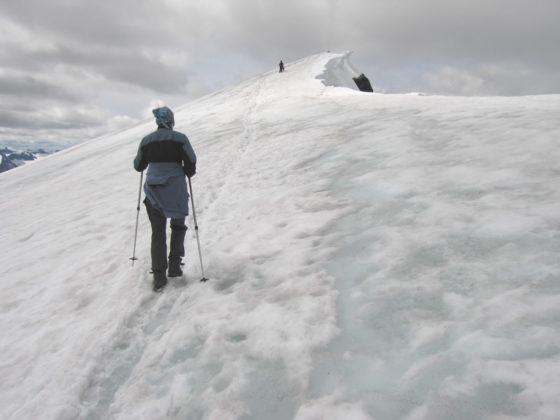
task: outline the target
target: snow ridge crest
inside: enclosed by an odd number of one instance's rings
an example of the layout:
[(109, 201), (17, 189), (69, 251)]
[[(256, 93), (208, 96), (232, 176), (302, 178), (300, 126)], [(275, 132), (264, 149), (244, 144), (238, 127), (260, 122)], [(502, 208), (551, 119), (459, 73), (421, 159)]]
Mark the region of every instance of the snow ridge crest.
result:
[(315, 77), (320, 80), (325, 86), (349, 88), (355, 90), (359, 90), (356, 85), (353, 79), (359, 76), (360, 72), (353, 66), (350, 59), (352, 52), (348, 52), (339, 54), (327, 54), (330, 58), (325, 64), (323, 72)]

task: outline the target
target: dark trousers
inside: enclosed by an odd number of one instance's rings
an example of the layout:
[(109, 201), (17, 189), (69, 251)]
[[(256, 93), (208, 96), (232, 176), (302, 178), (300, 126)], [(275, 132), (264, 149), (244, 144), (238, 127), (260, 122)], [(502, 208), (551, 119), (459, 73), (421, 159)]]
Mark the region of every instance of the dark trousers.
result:
[[(156, 273), (161, 273), (165, 272), (168, 266), (167, 259), (166, 229), (167, 221), (166, 217), (158, 210), (154, 208), (147, 198), (144, 201), (152, 228), (151, 247), (152, 270)], [(184, 241), (187, 228), (185, 224), (185, 218), (172, 219), (170, 223), (171, 229), (171, 233), (169, 259), (170, 264), (180, 264), (181, 258), (185, 256)]]

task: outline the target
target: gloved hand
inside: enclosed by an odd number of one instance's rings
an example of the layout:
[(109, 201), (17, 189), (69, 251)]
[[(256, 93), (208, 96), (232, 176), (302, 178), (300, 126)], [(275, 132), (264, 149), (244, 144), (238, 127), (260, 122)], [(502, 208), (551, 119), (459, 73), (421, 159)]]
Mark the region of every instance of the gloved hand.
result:
[(196, 174), (196, 164), (185, 164), (185, 167), (184, 165), (183, 170), (185, 174), (188, 178), (190, 178)]

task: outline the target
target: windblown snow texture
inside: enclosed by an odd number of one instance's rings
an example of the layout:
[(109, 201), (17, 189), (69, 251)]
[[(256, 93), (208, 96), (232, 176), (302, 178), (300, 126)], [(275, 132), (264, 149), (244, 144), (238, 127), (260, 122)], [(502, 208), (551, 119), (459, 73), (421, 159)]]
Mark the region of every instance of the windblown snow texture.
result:
[(139, 179), (131, 164), (141, 138), (156, 127), (151, 120), (124, 131), (93, 140), (0, 176), (0, 218), (0, 266), (2, 270), (0, 372), (0, 418), (5, 419), (429, 419), (557, 419), (560, 412), (560, 237), (558, 220), (560, 160), (560, 96), (469, 98), (363, 93), (356, 90), (348, 54), (322, 54), (287, 64), (287, 73), (269, 72), (174, 110), (178, 129), (188, 135), (199, 158), (198, 173), (193, 179), (202, 248), (210, 283), (199, 283), (200, 271), (192, 225), (187, 243), (186, 284), (172, 278), (163, 295), (151, 292), (149, 249), (150, 226), (142, 209), (136, 264), (130, 267)]

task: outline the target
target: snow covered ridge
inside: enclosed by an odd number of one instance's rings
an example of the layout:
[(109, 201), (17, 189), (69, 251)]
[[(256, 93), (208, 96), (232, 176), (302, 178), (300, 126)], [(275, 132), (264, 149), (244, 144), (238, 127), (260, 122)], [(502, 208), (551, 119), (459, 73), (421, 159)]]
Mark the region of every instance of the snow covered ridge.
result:
[[(559, 170), (560, 95), (508, 98), (463, 98), (403, 95), (370, 95), (335, 86), (335, 71), (344, 71), (343, 55), (322, 54), (286, 64), (285, 74), (274, 70), (175, 109), (177, 128), (188, 135), (200, 161), (193, 185), (208, 284), (201, 282), (191, 220), (184, 279), (173, 281), (162, 295), (151, 292), (149, 222), (142, 208), (135, 267), (130, 267), (139, 176), (131, 167), (140, 139), (155, 128), (153, 121), (76, 146), (0, 176), (0, 218), (0, 268), (4, 287), (0, 297), (0, 418), (5, 419), (400, 419), (557, 419), (560, 408), (560, 275)], [(327, 87), (317, 76), (325, 74), (332, 84)]]
[(357, 85), (354, 79), (359, 77), (361, 73), (351, 64), (350, 60), (351, 52), (343, 54), (334, 54), (334, 57), (330, 57), (325, 66), (324, 72), (317, 76), (326, 86), (339, 87), (343, 87), (355, 90), (358, 90)]
[(30, 150), (24, 151), (16, 151), (5, 147), (2, 149), (0, 149), (0, 173), (4, 172), (24, 164), (27, 162), (32, 161), (40, 157), (48, 156), (48, 153), (42, 149), (34, 151)]

